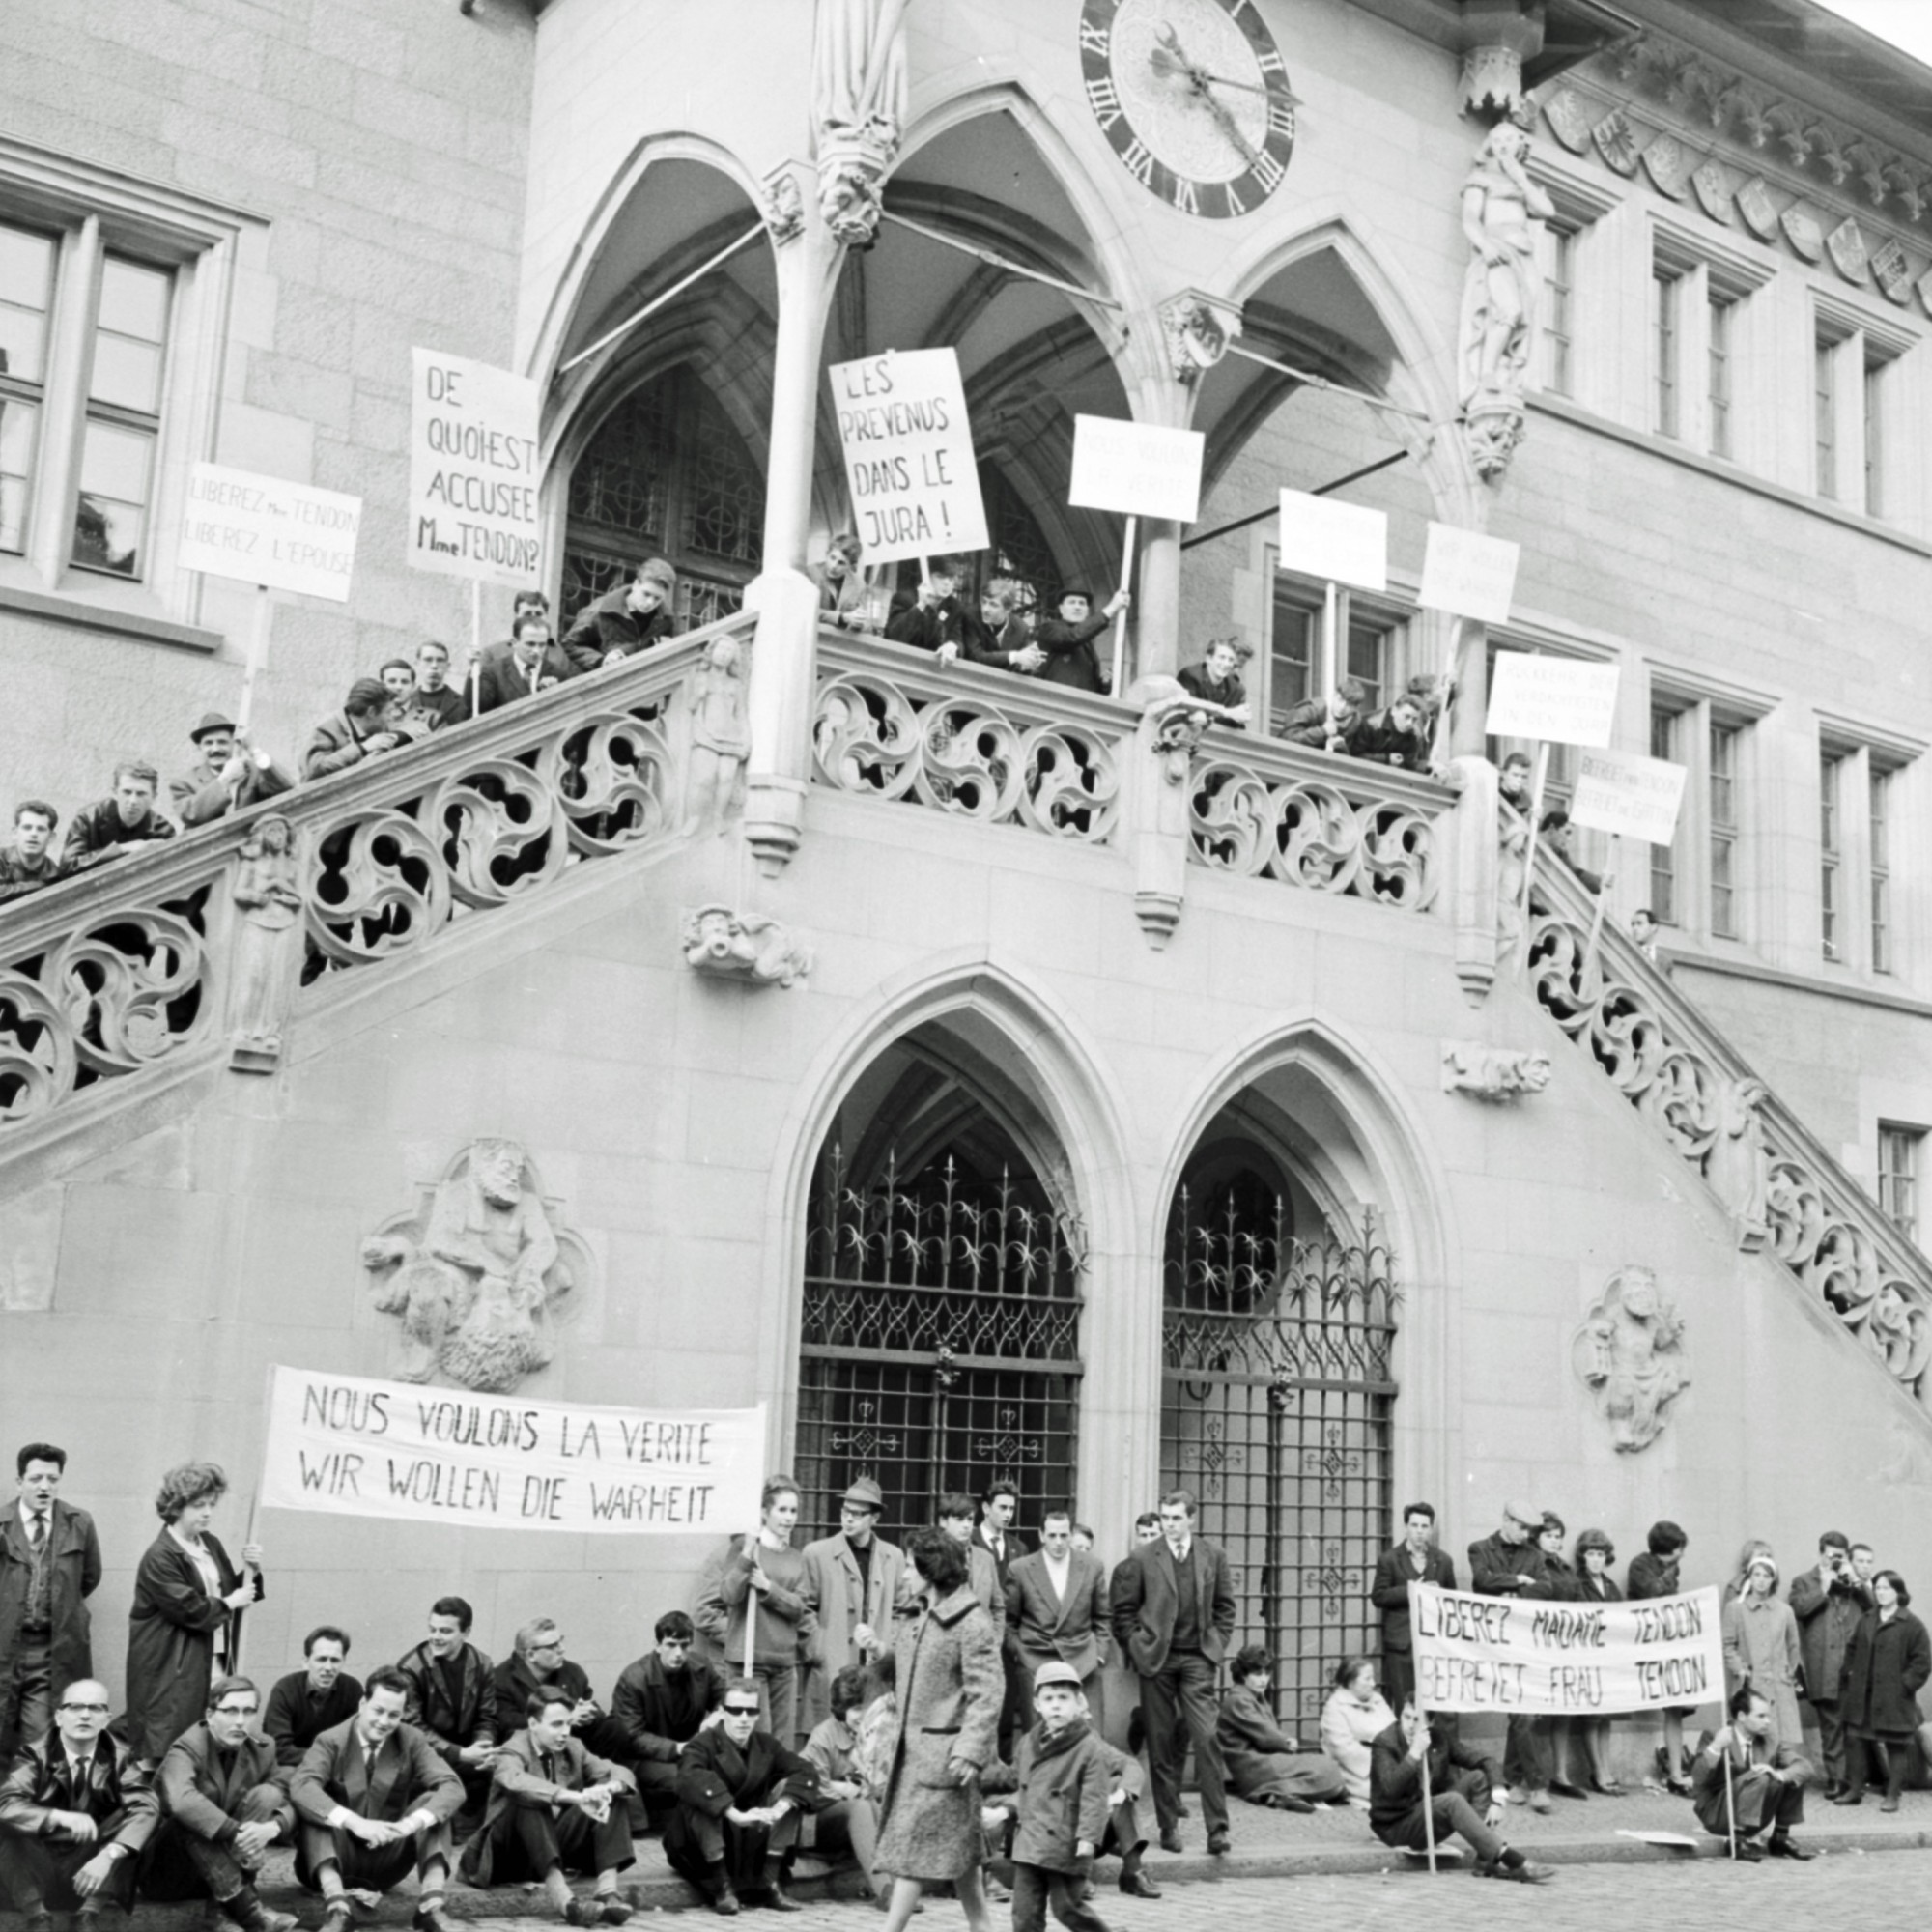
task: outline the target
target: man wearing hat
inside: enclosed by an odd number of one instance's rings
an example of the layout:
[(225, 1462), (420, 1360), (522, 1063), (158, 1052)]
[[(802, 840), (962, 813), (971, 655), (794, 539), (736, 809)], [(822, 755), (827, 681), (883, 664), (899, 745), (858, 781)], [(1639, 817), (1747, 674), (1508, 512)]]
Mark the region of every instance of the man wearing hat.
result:
[(265, 753), (249, 745), (244, 731), (218, 711), (206, 713), (188, 735), (200, 753), (200, 762), (190, 772), (170, 781), (171, 796), (184, 828), (191, 829), (292, 789), (296, 781)]
[(830, 1683), (848, 1665), (867, 1666), (894, 1647), (894, 1619), (899, 1608), (904, 1567), (903, 1551), (875, 1534), (885, 1500), (879, 1484), (867, 1475), (853, 1480), (840, 1500), (840, 1533), (807, 1545), (802, 1556), (818, 1594), (818, 1632), (811, 1645), (804, 1691), (803, 1722), (808, 1732), (830, 1716)]
[[(1472, 1593), (1499, 1597), (1539, 1596), (1547, 1594), (1548, 1566), (1535, 1538), (1543, 1523), (1543, 1512), (1513, 1502), (1506, 1504), (1498, 1531), (1469, 1547)], [(1527, 1802), (1532, 1808), (1545, 1813), (1553, 1808), (1548, 1790), (1553, 1774), (1548, 1734), (1531, 1717), (1517, 1715), (1508, 1719), (1504, 1774), (1510, 1787), (1511, 1802)]]

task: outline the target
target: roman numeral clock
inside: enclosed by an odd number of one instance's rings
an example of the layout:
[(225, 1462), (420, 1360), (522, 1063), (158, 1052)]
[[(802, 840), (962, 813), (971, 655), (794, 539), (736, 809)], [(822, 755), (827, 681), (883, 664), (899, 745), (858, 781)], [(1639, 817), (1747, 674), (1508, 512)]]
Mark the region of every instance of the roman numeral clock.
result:
[(1085, 92), (1091, 110), (1120, 160), (1142, 185), (1183, 214), (1216, 220), (1236, 217), (1256, 210), (1281, 184), (1293, 153), (1296, 105), (1281, 55), (1254, 0), (1083, 0), (1079, 38)]

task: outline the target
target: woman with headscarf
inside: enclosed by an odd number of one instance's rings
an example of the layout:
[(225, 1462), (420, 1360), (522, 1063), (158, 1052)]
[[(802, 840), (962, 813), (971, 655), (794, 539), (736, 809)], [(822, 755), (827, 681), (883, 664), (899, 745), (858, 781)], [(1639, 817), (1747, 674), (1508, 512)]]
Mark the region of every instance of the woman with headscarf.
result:
[(1723, 1605), (1721, 1624), (1728, 1690), (1733, 1694), (1747, 1682), (1771, 1702), (1773, 1722), (1766, 1744), (1774, 1753), (1780, 1744), (1799, 1751), (1804, 1740), (1797, 1687), (1802, 1666), (1801, 1639), (1794, 1612), (1776, 1596), (1777, 1567), (1767, 1547), (1759, 1546), (1747, 1559), (1744, 1591)]
[(1378, 1690), (1376, 1661), (1363, 1655), (1345, 1659), (1334, 1674), (1333, 1689), (1324, 1705), (1319, 1725), (1322, 1748), (1341, 1774), (1350, 1803), (1360, 1810), (1369, 1808), (1373, 1741), (1397, 1721), (1396, 1715)]

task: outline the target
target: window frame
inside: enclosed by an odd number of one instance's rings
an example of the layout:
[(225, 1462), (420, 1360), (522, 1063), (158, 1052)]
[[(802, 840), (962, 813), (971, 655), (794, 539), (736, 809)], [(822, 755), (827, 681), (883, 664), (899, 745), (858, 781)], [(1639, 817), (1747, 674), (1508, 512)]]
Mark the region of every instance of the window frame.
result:
[[(1293, 704), (1321, 694), (1324, 648), (1323, 628), (1326, 585), (1323, 582), (1280, 568), (1273, 545), (1264, 554), (1271, 590), (1266, 603), (1266, 633), (1261, 648), (1249, 662), (1252, 686), (1248, 694), (1259, 735), (1280, 740), (1286, 717)], [(1384, 708), (1409, 670), (1410, 627), (1416, 611), (1400, 600), (1336, 586), (1338, 682), (1353, 674), (1354, 645), (1357, 633), (1374, 633), (1379, 660), (1375, 679), (1364, 678), (1373, 693), (1364, 713)], [(1308, 643), (1303, 698), (1283, 703), (1276, 694), (1277, 627), (1283, 608), (1296, 611), (1305, 621)], [(1282, 662), (1301, 662), (1283, 656)]]
[(1918, 1240), (1918, 1194), (1926, 1128), (1883, 1119), (1878, 1122), (1875, 1196), (1880, 1209), (1904, 1237), (1916, 1244)]
[(1821, 745), (1819, 758), (1820, 887), (1819, 919), (1820, 950), (1825, 962), (1844, 964), (1845, 952), (1843, 932), (1846, 911), (1843, 901), (1845, 875), (1842, 813), (1848, 753), (1827, 743)]

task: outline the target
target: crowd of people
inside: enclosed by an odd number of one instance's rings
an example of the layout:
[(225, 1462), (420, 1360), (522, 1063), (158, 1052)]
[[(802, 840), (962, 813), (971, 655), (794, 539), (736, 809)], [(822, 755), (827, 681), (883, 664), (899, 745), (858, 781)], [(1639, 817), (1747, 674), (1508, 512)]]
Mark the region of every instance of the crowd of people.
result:
[[(310, 1629), (298, 1666), (263, 1683), (242, 1670), (244, 1619), (265, 1594), (263, 1550), (250, 1542), (232, 1555), (210, 1526), (227, 1487), (217, 1466), (192, 1462), (166, 1472), (156, 1499), (161, 1529), (139, 1562), (128, 1624), (124, 1709), (117, 1718), (94, 1670), (88, 1603), (103, 1568), (92, 1518), (61, 1497), (66, 1453), (39, 1441), (18, 1451), (18, 1496), (0, 1528), (0, 1891), (42, 1932), (52, 1914), (203, 1896), (247, 1932), (292, 1932), (256, 1889), (269, 1851), (293, 1844), (298, 1882), (322, 1895), (324, 1932), (350, 1932), (354, 1903), (417, 1879), (416, 1932), (445, 1932), (448, 1884), (539, 1886), (569, 1924), (622, 1924), (631, 1910), (617, 1885), (646, 1832), (718, 1913), (735, 1915), (750, 1894), (783, 1912), (798, 1852), (853, 1862), (896, 1932), (932, 1884), (951, 1884), (977, 1932), (988, 1932), (987, 1900), (1010, 1898), (1016, 1932), (1040, 1932), (1047, 1910), (1079, 1932), (1105, 1932), (1092, 1903), (1094, 1860), (1117, 1855), (1122, 1892), (1156, 1899), (1137, 1809), (1150, 1785), (1160, 1847), (1182, 1850), (1182, 1764), (1191, 1750), (1209, 1854), (1231, 1850), (1230, 1797), (1288, 1810), (1352, 1805), (1392, 1848), (1466, 1841), (1479, 1875), (1536, 1884), (1551, 1875), (1508, 1842), (1506, 1805), (1622, 1792), (1607, 1752), (1610, 1718), (1511, 1717), (1501, 1763), (1416, 1701), (1408, 1584), (1458, 1585), (1430, 1504), (1411, 1504), (1370, 1586), (1381, 1653), (1341, 1659), (1314, 1744), (1280, 1725), (1265, 1648), (1234, 1648), (1237, 1610), (1226, 1552), (1197, 1532), (1195, 1497), (1174, 1489), (1136, 1522), (1134, 1548), (1110, 1567), (1067, 1510), (1047, 1510), (1033, 1548), (1016, 1529), (1013, 1486), (949, 1494), (901, 1547), (880, 1536), (884, 1492), (863, 1476), (840, 1498), (838, 1532), (797, 1547), (800, 1488), (782, 1475), (765, 1483), (758, 1529), (724, 1543), (704, 1565), (693, 1610), (668, 1609), (603, 1704), (551, 1616), (526, 1621), (500, 1662), (476, 1646), (471, 1605), (455, 1595), (432, 1603), (422, 1641), (357, 1679), (344, 1624)], [(1829, 1798), (1857, 1805), (1875, 1776), (1894, 1810), (1919, 1724), (1916, 1695), (1932, 1676), (1932, 1648), (1899, 1575), (1835, 1530), (1783, 1596), (1771, 1548), (1750, 1543), (1724, 1593), (1725, 1723), (1687, 1749), (1681, 1711), (1663, 1713), (1654, 1784), (1685, 1796), (1735, 1858), (1811, 1856), (1792, 1834), (1814, 1773), (1803, 1754), (1802, 1695), (1816, 1712)], [(1471, 1592), (1525, 1600), (1608, 1603), (1678, 1594), (1687, 1536), (1674, 1522), (1655, 1523), (1618, 1588), (1611, 1538), (1514, 1503), (1467, 1554)], [(1137, 1701), (1103, 1731), (1109, 1662), (1134, 1684)]]

